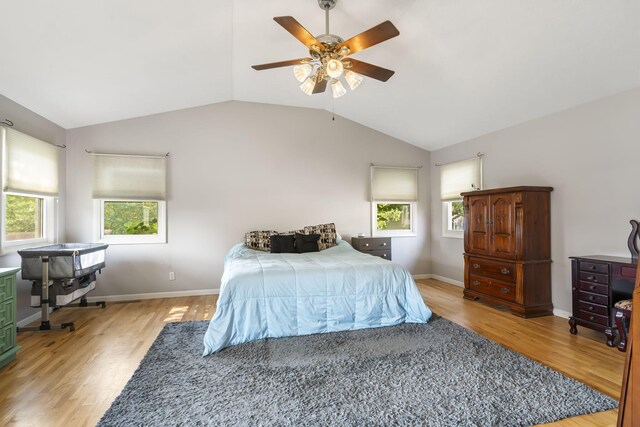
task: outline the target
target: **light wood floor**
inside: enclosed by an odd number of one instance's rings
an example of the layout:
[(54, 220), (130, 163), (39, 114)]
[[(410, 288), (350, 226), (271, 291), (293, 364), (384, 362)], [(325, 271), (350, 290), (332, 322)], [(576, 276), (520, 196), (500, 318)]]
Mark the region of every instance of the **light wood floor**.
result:
[[(87, 308), (68, 308), (53, 314), (52, 321), (59, 322), (72, 320), (76, 322), (76, 332), (59, 331), (42, 333), (26, 332), (18, 334), (18, 342), (22, 347), (15, 361), (0, 370), (0, 426), (92, 426), (97, 422), (124, 386), (166, 322), (210, 319), (215, 311), (216, 295), (107, 304), (107, 309)], [(419, 289), (433, 311), (482, 335), (589, 385), (617, 399), (619, 394), (624, 358), (616, 349), (606, 347), (602, 335), (580, 328), (577, 336), (569, 335), (567, 321), (553, 316), (526, 320), (480, 303), (462, 300), (462, 289), (434, 280), (419, 280)], [(554, 426), (615, 426), (616, 410), (557, 422)]]

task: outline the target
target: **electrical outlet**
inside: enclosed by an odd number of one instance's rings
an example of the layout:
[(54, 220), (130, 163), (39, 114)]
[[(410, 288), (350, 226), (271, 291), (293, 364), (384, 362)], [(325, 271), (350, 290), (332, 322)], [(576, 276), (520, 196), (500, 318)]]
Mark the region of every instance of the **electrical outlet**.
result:
[(169, 280), (175, 280), (175, 273), (173, 272), (169, 272)]

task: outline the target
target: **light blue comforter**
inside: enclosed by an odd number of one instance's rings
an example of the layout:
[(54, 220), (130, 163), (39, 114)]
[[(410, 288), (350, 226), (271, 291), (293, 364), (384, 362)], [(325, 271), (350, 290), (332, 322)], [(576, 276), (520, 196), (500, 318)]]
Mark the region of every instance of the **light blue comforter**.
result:
[(420, 294), (411, 275), (401, 265), (357, 251), (340, 239), (337, 246), (318, 252), (302, 254), (274, 254), (248, 249), (242, 244), (235, 245), (225, 258), (225, 267), (215, 314), (204, 337), (205, 356), (229, 346), (259, 339), (302, 335), (395, 325), (402, 323), (426, 323), (431, 315)]

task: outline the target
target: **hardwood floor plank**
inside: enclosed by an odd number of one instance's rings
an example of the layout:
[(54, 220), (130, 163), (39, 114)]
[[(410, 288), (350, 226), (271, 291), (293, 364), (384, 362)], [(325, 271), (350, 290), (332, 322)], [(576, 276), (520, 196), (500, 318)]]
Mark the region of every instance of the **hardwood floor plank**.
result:
[[(166, 322), (179, 321), (210, 320), (214, 313), (217, 296), (211, 295), (107, 304), (107, 308), (66, 308), (52, 314), (52, 322), (76, 321), (76, 331), (24, 332), (18, 334), (19, 351), (16, 360), (0, 370), (0, 426), (92, 426), (96, 423), (125, 385)], [(552, 316), (532, 319), (521, 319), (504, 311), (462, 298), (462, 289), (436, 280), (418, 280), (419, 290), (434, 312), (528, 357), (589, 385), (618, 399), (625, 355), (606, 346), (602, 335), (580, 327), (577, 336), (569, 334), (567, 320)], [(552, 426), (598, 426), (615, 425), (617, 414), (615, 410), (559, 421)]]

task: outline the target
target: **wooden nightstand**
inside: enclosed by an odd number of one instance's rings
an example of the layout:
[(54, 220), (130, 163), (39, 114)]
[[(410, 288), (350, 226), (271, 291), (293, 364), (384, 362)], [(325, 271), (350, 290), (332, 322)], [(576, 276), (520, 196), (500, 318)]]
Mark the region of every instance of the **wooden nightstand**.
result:
[(383, 258), (388, 260), (392, 259), (391, 237), (352, 237), (351, 242), (353, 247), (358, 251)]

